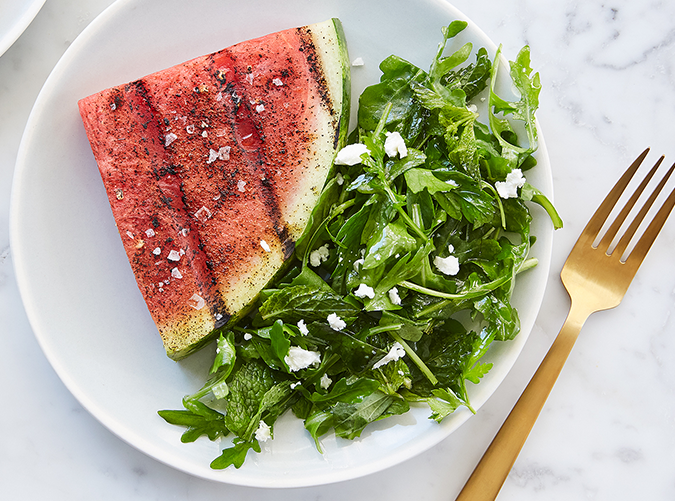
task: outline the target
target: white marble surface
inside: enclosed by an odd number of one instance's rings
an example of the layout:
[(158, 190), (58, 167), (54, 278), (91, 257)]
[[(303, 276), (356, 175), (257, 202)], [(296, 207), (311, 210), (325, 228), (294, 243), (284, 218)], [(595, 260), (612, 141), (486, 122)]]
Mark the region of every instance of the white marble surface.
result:
[[(524, 43), (531, 44), (533, 66), (542, 74), (543, 88), (539, 116), (554, 169), (555, 202), (567, 225), (556, 234), (550, 281), (536, 326), (518, 362), (492, 399), (456, 433), (426, 453), (385, 471), (332, 486), (275, 491), (236, 487), (196, 479), (155, 461), (121, 441), (86, 412), (60, 382), (40, 350), (25, 315), (14, 278), (8, 233), (9, 203), (14, 164), (22, 133), (34, 100), (55, 63), (78, 34), (112, 0), (48, 0), (34, 21), (0, 60), (0, 323), (2, 410), (0, 414), (0, 493), (1, 499), (100, 500), (192, 499), (289, 500), (391, 499), (453, 500), (552, 342), (566, 315), (569, 300), (557, 276), (583, 225), (623, 169), (645, 146), (652, 146), (651, 162), (662, 152), (670, 162), (675, 161), (672, 119), (675, 107), (675, 2), (536, 0), (455, 0), (455, 4), (513, 57)], [(502, 500), (591, 500), (675, 499), (675, 334), (671, 314), (675, 308), (675, 217), (667, 225), (619, 308), (591, 316), (550, 398), (498, 499)]]

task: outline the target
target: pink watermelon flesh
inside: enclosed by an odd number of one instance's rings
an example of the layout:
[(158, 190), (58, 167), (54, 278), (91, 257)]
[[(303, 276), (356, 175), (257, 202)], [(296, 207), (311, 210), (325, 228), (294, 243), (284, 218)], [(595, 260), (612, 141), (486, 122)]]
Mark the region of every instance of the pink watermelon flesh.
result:
[(83, 98), (79, 103), (80, 113), (109, 198), (111, 208), (136, 280), (170, 357), (178, 360), (200, 347), (224, 326), (240, 317), (258, 294), (292, 254), (295, 242), (303, 231), (331, 167), (334, 155), (346, 135), (349, 100), (348, 59), (339, 20), (288, 30), (245, 42)]

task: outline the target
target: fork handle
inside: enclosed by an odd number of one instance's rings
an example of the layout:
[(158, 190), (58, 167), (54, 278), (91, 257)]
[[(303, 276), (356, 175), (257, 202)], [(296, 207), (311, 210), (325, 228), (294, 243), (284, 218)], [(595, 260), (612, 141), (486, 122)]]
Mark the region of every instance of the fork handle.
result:
[(455, 501), (492, 501), (496, 498), (550, 393), (571, 351), (581, 329), (590, 312), (577, 308), (573, 305), (559, 333), (539, 367), (480, 461)]

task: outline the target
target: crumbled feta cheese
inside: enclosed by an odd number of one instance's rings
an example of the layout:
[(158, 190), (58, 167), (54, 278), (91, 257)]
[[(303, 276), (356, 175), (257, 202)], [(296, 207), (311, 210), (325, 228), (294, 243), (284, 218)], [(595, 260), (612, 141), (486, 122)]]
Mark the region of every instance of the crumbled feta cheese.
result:
[(362, 66), (365, 64), (363, 59), (362, 57), (358, 57), (352, 61), (352, 66)]
[(303, 319), (302, 318), (299, 322), (298, 320), (297, 326), (301, 334), (301, 335), (305, 336), (309, 334), (309, 331)]
[(265, 108), (263, 104), (258, 104), (255, 109), (257, 110), (255, 111), (259, 113), (265, 110)]
[(146, 230), (145, 233), (148, 238), (154, 237), (156, 233), (155, 232), (152, 228), (150, 228)]
[(179, 261), (181, 256), (181, 255), (178, 251), (174, 250), (171, 250), (168, 255), (167, 259), (171, 261)]
[(205, 223), (208, 219), (212, 217), (212, 213), (207, 207), (203, 206), (195, 213), (195, 217), (203, 223)]
[(319, 266), (328, 259), (330, 253), (329, 251), (328, 244), (324, 244), (324, 245), (316, 249), (310, 253), (309, 258), (309, 264), (314, 267), (318, 267)]
[(398, 293), (398, 288), (394, 287), (388, 291), (388, 294), (389, 298), (394, 305), (401, 305), (401, 299)]
[(402, 158), (407, 157), (407, 148), (403, 139), (399, 132), (395, 131), (396, 132), (387, 132), (384, 146), (385, 152), (388, 156), (393, 158), (398, 154)]
[(267, 441), (272, 437), (271, 432), (271, 428), (262, 420), (261, 420), (258, 428), (255, 433), (255, 437), (257, 441), (263, 442)]
[(297, 346), (291, 346), (288, 353), (284, 358), (284, 360), (292, 372), (304, 369), (312, 365), (318, 365), (321, 361), (321, 356), (318, 352), (307, 350)]
[(266, 251), (264, 252), (271, 252), (271, 249), (269, 245), (265, 240), (261, 240), (260, 242), (260, 246)]
[(180, 271), (177, 267), (174, 267), (171, 271), (171, 276), (174, 278), (178, 279), (182, 279), (183, 277), (182, 273)]
[(376, 369), (393, 361), (395, 361), (405, 356), (405, 351), (401, 344), (396, 341), (389, 352), (381, 359), (373, 365), (373, 369)]
[(510, 198), (515, 198), (518, 196), (517, 189), (523, 187), (526, 181), (520, 169), (514, 169), (506, 176), (506, 180), (503, 182), (499, 181), (495, 183), (495, 187), (500, 197), (505, 199)]
[(246, 181), (240, 180), (239, 180), (237, 184), (237, 187), (238, 191), (243, 192), (245, 192)]
[(272, 81), (272, 83), (276, 86), (283, 86), (283, 82), (282, 80), (278, 78), (274, 78)]
[(174, 133), (170, 133), (165, 136), (165, 147), (167, 147), (179, 137)]
[(354, 291), (354, 295), (359, 298), (363, 298), (367, 297), (371, 299), (373, 299), (375, 295), (374, 290), (373, 288), (363, 283), (361, 283), (358, 288)]
[(199, 310), (205, 306), (205, 300), (197, 294), (193, 294), (191, 297), (188, 301), (188, 305), (197, 310)]
[(340, 331), (346, 327), (346, 322), (344, 322), (336, 313), (332, 313), (328, 315), (327, 320), (329, 324), (329, 325), (333, 330)]
[(320, 379), (320, 384), (321, 388), (325, 389), (329, 388), (332, 382), (332, 380), (325, 372), (322, 377)]
[(156, 247), (153, 251), (153, 254), (158, 256), (159, 255), (161, 254), (161, 250), (160, 247)]
[(345, 165), (352, 166), (361, 163), (361, 155), (365, 154), (370, 154), (370, 151), (365, 144), (355, 143), (342, 148), (338, 153), (335, 162), (338, 165)]
[(455, 276), (459, 271), (459, 262), (457, 257), (452, 255), (452, 252), (454, 252), (454, 247), (451, 245), (449, 245), (448, 250), (450, 254), (448, 257), (444, 258), (437, 256), (434, 259), (434, 264), (439, 271), (446, 275)]
[(252, 339), (253, 335), (249, 333), (245, 333), (243, 337), (244, 339), (244, 340), (248, 341)]

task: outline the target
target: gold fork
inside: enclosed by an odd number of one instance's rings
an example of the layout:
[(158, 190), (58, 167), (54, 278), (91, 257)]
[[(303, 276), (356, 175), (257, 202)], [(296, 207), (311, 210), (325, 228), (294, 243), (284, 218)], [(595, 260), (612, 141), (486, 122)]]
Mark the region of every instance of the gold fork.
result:
[(663, 155), (648, 173), (605, 232), (600, 231), (610, 223), (608, 219), (631, 180), (649, 151), (649, 147), (633, 162), (601, 204), (583, 231), (562, 268), (561, 279), (571, 299), (571, 307), (561, 330), (538, 369), (455, 501), (487, 501), (496, 499), (552, 388), (556, 381), (586, 319), (594, 312), (616, 307), (621, 301), (644, 258), (664, 224), (675, 204), (675, 188), (670, 194), (632, 249), (628, 246), (675, 168), (675, 164), (669, 169), (624, 232), (619, 232), (663, 160)]

